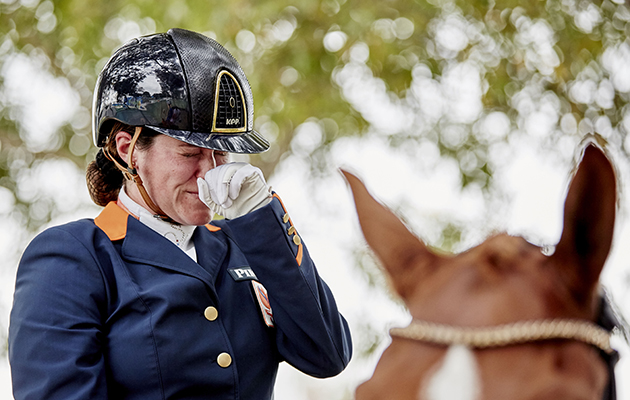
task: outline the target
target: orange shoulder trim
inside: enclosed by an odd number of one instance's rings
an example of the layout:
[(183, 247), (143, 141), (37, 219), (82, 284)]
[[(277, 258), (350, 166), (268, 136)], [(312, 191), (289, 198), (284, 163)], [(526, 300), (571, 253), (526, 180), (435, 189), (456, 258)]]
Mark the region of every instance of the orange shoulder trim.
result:
[(127, 219), (130, 214), (125, 210), (118, 206), (117, 203), (112, 201), (108, 204), (94, 220), (94, 223), (107, 235), (110, 240), (114, 241), (123, 239), (126, 235), (127, 227)]

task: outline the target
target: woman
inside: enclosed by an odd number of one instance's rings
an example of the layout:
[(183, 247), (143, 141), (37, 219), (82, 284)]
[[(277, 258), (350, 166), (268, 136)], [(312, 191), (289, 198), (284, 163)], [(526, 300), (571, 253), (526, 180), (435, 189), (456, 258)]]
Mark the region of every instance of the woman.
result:
[[(94, 100), (94, 141), (101, 149), (87, 171), (88, 186), (94, 202), (105, 207), (95, 220), (82, 220), (45, 230), (27, 247), (19, 266), (9, 334), (9, 351), (15, 399), (271, 399), (279, 362), (285, 361), (312, 377), (330, 377), (342, 371), (350, 360), (351, 344), (347, 323), (337, 309), (332, 293), (322, 280), (277, 194), (271, 192), (259, 170), (245, 163), (228, 163), (228, 152), (257, 153), (268, 149), (268, 142), (253, 129), (253, 103), (250, 86), (237, 61), (215, 41), (187, 30), (173, 29), (168, 32), (135, 39), (119, 48), (104, 68), (97, 83)], [(215, 212), (226, 219), (208, 224)]]

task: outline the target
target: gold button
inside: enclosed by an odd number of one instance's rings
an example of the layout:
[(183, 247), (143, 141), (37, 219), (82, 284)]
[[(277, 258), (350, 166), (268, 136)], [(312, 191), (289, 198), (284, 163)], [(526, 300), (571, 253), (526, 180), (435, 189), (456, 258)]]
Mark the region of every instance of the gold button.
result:
[(216, 320), (218, 316), (218, 311), (215, 307), (211, 306), (210, 306), (206, 308), (204, 312), (204, 315), (207, 320), (212, 321)]
[(232, 360), (231, 356), (227, 353), (223, 352), (225, 353), (218, 354), (220, 355), (217, 358), (217, 362), (220, 367), (225, 368), (226, 368), (231, 365)]
[(298, 235), (294, 235), (296, 236), (293, 236), (293, 241), (296, 245), (300, 245), (301, 244), (301, 240), (299, 236)]
[(288, 234), (291, 235), (293, 235), (294, 234), (296, 230), (294, 226), (291, 226), (288, 230)]
[(290, 217), (289, 217), (288, 213), (285, 213), (282, 219), (284, 223), (287, 223), (288, 222)]

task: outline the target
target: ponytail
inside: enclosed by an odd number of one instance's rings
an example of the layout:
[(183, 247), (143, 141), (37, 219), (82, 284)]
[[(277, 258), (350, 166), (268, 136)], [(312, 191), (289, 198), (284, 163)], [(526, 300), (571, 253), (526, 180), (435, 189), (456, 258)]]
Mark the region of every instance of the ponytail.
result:
[(91, 197), (95, 204), (102, 206), (106, 206), (109, 202), (117, 200), (119, 192), (124, 182), (124, 175), (116, 166), (104, 153), (102, 148), (97, 153), (95, 160), (88, 165), (86, 175), (87, 186)]

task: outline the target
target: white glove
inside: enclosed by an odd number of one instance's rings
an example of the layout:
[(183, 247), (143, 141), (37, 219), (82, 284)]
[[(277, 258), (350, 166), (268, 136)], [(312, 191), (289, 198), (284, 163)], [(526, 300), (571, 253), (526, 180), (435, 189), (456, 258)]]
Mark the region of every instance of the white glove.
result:
[(235, 162), (222, 165), (208, 171), (203, 179), (199, 177), (197, 181), (200, 200), (215, 213), (229, 219), (237, 218), (268, 204), (271, 200), (271, 189), (266, 183), (261, 170), (249, 164), (241, 162)]

